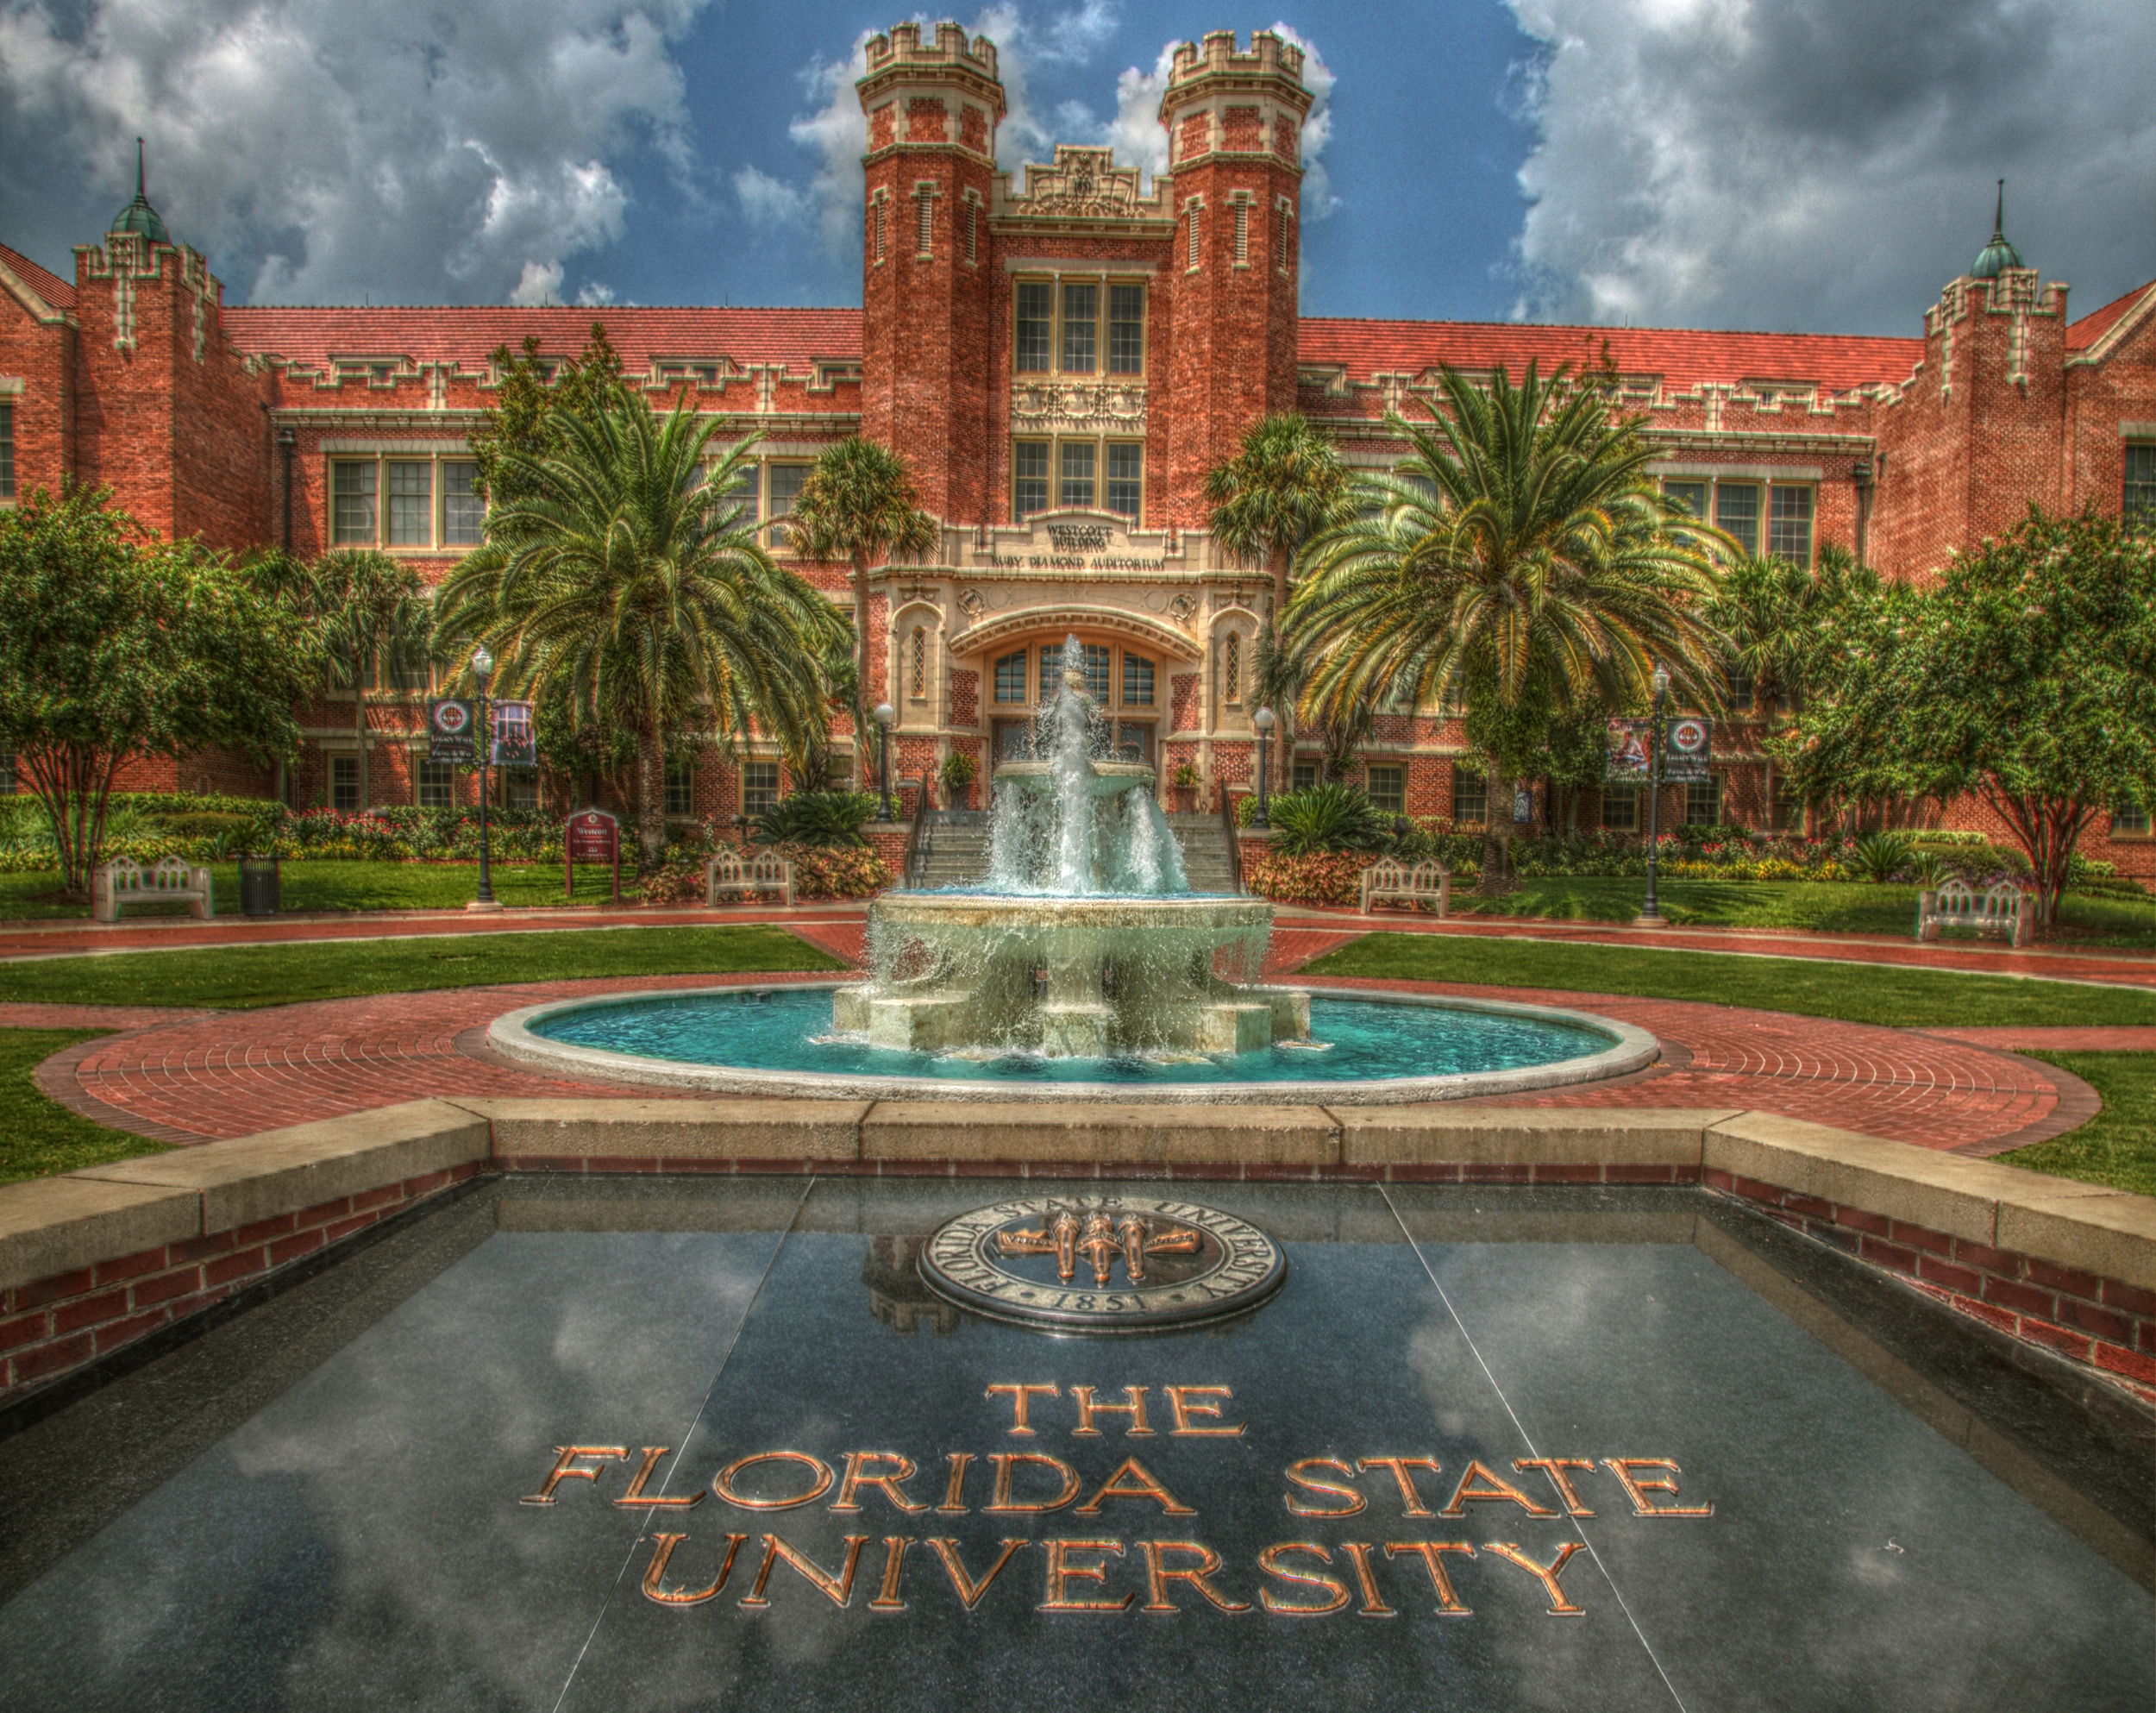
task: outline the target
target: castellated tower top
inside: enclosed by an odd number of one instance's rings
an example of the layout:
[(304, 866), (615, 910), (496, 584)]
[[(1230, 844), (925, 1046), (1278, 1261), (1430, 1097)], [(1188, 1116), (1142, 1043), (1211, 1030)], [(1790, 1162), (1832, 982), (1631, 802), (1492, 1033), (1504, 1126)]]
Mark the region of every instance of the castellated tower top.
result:
[(948, 20), (935, 25), (933, 44), (923, 47), (921, 24), (910, 21), (896, 24), (888, 34), (872, 36), (866, 45), (868, 82), (896, 69), (929, 70), (939, 66), (962, 67), (990, 82), (999, 81), (996, 47), (985, 35), (968, 41), (965, 28)]
[(1241, 78), (1280, 77), (1300, 84), (1304, 56), (1301, 49), (1287, 43), (1269, 31), (1255, 34), (1250, 53), (1238, 53), (1235, 31), (1209, 32), (1202, 44), (1186, 42), (1175, 49), (1169, 85), (1171, 92), (1196, 79), (1223, 73)]

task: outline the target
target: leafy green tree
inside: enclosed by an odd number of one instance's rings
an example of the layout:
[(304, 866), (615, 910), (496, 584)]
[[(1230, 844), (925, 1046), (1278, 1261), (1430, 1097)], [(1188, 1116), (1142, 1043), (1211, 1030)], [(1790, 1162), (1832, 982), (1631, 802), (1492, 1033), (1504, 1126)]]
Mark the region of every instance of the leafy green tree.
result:
[(426, 686), (434, 645), (432, 606), (417, 569), (377, 549), (344, 549), (324, 554), (313, 564), (305, 599), (320, 616), (333, 679), (353, 688), (360, 807), (371, 805), (369, 700), (375, 686), (385, 682), (392, 690)]
[[(1740, 556), (1729, 565), (1706, 612), (1710, 621), (1728, 638), (1727, 669), (1752, 678), (1758, 718), (1769, 725), (1777, 699), (1800, 710), (1813, 669), (1823, 659), (1828, 617), (1879, 588), (1878, 575), (1839, 543), (1822, 543), (1815, 571), (1778, 557)], [(1772, 750), (1768, 750), (1764, 791), (1770, 806), (1776, 802)]]
[(510, 465), (510, 454), (520, 454), (540, 463), (565, 451), (564, 419), (592, 417), (605, 406), (628, 397), (620, 361), (600, 322), (594, 321), (584, 350), (577, 358), (556, 361), (542, 357), (537, 336), (526, 335), (519, 354), (503, 345), (490, 355), (499, 381), (493, 403), (468, 441), (478, 467), (478, 490), (493, 504), (528, 496), (526, 483), (537, 479), (537, 465)]
[(872, 761), (866, 697), (872, 681), (868, 585), (869, 568), (878, 562), (926, 556), (941, 539), (935, 520), (918, 507), (916, 489), (904, 461), (892, 449), (857, 434), (825, 449), (805, 480), (787, 525), (802, 555), (815, 562), (849, 564), (853, 580), (855, 663), (854, 681), (855, 781), (858, 788), (868, 789)]
[(1865, 797), (1976, 794), (1998, 815), (2031, 863), (2042, 921), (2053, 921), (2078, 837), (2095, 818), (2117, 806), (2156, 805), (2156, 542), (2092, 513), (2059, 518), (2034, 507), (2015, 529), (1951, 562), (1935, 588), (1896, 584), (1857, 594), (1827, 620), (1827, 639), (1811, 662), (1810, 695), (1781, 744), (1784, 762), (1808, 801), (1839, 793)]
[(1600, 390), (1541, 380), (1532, 363), (1516, 388), (1501, 369), (1485, 388), (1447, 367), (1432, 428), (1388, 419), (1410, 453), (1394, 473), (1357, 480), (1358, 515), (1311, 545), (1305, 575), (1288, 608), (1287, 641), (1313, 662), (1302, 701), (1305, 718), (1337, 718), (1404, 690), (1426, 706), (1449, 699), (1465, 711), (1470, 739), (1486, 754), (1490, 805), (1481, 887), (1488, 894), (1511, 890), (1512, 783), (1534, 766), (1554, 718), (1643, 701), (1658, 659), (1689, 700), (1711, 701), (1719, 641), (1702, 611), (1715, 584), (1709, 532), (1661, 498), (1643, 470), (1650, 454), (1631, 425), (1613, 417)]
[(102, 859), (108, 800), (116, 771), (131, 758), (182, 756), (211, 747), (239, 750), (265, 766), (293, 755), (301, 736), (291, 710), (319, 681), (325, 656), (312, 624), (269, 583), (191, 541), (161, 543), (110, 503), (110, 490), (74, 488), (56, 502), (42, 489), (0, 518), (0, 734), (48, 818), (69, 895), (87, 896), (91, 873)]
[(1294, 651), (1279, 648), (1275, 639), (1288, 606), (1290, 574), (1296, 559), (1308, 543), (1347, 522), (1353, 513), (1350, 477), (1330, 436), (1303, 416), (1289, 413), (1266, 416), (1247, 430), (1235, 456), (1208, 471), (1204, 489), (1213, 539), (1230, 557), (1268, 568), (1273, 580), (1273, 598), (1265, 633), (1259, 638), (1256, 687), (1261, 704), (1273, 706), (1282, 723), (1275, 756), (1277, 780), (1285, 781), (1292, 752), (1294, 697), (1300, 686), (1292, 672), (1268, 675), (1269, 662), (1281, 668), (1297, 664)]
[(774, 564), (731, 493), (754, 442), (735, 445), (705, 480), (704, 456), (719, 424), (678, 406), (661, 421), (639, 395), (604, 401), (592, 416), (556, 413), (561, 451), (544, 459), (523, 451), (505, 452), (501, 467), (516, 496), (491, 508), (487, 543), (457, 567), (440, 594), (442, 633), (483, 640), (498, 659), (501, 690), (528, 690), (537, 700), (563, 693), (573, 710), (636, 734), (639, 859), (646, 874), (662, 864), (665, 847), (664, 767), (670, 739), (693, 726), (741, 737), (757, 728), (787, 746), (824, 712), (817, 661), (843, 629), (843, 620), (806, 581)]

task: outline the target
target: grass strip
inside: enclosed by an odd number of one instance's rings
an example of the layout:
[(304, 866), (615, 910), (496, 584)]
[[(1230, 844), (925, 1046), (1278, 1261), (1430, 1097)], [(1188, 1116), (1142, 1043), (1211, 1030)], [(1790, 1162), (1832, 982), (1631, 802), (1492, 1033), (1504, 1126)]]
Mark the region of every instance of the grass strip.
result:
[(38, 1088), (33, 1076), (37, 1064), (55, 1052), (109, 1032), (94, 1030), (0, 1030), (0, 1183), (17, 1182), (169, 1149), (171, 1145), (100, 1126), (53, 1101)]
[[(407, 863), (332, 859), (286, 860), (281, 866), (279, 905), (285, 913), (458, 908), (476, 896), (477, 865), (470, 863)], [(572, 900), (564, 890), (564, 871), (561, 863), (493, 863), (491, 886), (498, 902), (521, 907), (605, 903), (611, 895), (611, 869), (578, 864), (576, 896)], [(0, 875), (0, 920), (89, 919), (88, 905), (65, 901), (58, 896), (62, 877), (57, 870)], [(239, 915), (241, 905), (237, 863), (211, 864), (216, 914)], [(122, 921), (187, 913), (185, 905), (128, 906)], [(633, 873), (624, 876), (627, 891), (635, 892)]]
[(1295, 980), (1356, 977), (1532, 988), (1699, 1001), (1902, 1027), (2018, 1026), (2090, 1026), (2156, 1024), (2156, 992), (1877, 964), (1853, 965), (1816, 960), (1676, 951), (1639, 950), (1457, 936), (1376, 932), (1326, 954), (1297, 971)]
[(1996, 1156), (1999, 1161), (2029, 1170), (2156, 1196), (2156, 1052), (2047, 1052), (2028, 1053), (2088, 1082), (2103, 1099), (2103, 1110), (2090, 1121), (2061, 1136)]
[(0, 1001), (249, 1008), (359, 995), (615, 976), (837, 970), (846, 966), (782, 928), (759, 925), (443, 936), (361, 942), (321, 941), (63, 958), (0, 964)]

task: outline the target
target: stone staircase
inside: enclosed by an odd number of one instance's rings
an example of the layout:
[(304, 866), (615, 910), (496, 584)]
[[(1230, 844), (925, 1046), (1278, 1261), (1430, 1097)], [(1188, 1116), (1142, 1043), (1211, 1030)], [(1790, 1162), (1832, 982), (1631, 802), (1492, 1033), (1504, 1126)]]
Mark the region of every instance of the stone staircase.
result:
[[(989, 867), (990, 824), (987, 811), (931, 811), (923, 832), (927, 853), (913, 886), (931, 889), (975, 885), (986, 876)], [(1181, 847), (1186, 872), (1194, 892), (1225, 894), (1235, 891), (1232, 858), (1225, 830), (1217, 814), (1198, 813), (1167, 815), (1168, 823)]]

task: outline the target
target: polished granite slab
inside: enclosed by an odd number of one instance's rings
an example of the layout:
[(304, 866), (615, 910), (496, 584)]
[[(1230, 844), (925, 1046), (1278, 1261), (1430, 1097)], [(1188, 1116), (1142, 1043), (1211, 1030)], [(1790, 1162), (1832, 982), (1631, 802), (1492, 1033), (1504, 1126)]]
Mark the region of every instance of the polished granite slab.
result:
[(2156, 1699), (2156, 1425), (1787, 1233), (1693, 1192), (1209, 1185), (1194, 1197), (1257, 1224), (1287, 1252), (1288, 1284), (1252, 1316), (1211, 1329), (1122, 1339), (1058, 1339), (961, 1315), (920, 1286), (912, 1256), (943, 1219), (1040, 1184), (802, 1179), (502, 1179), (408, 1222), (366, 1251), (0, 1444), (0, 1708), (954, 1707), (1070, 1698), (1203, 1710), (1312, 1696), (1386, 1706), (2135, 1709)]

